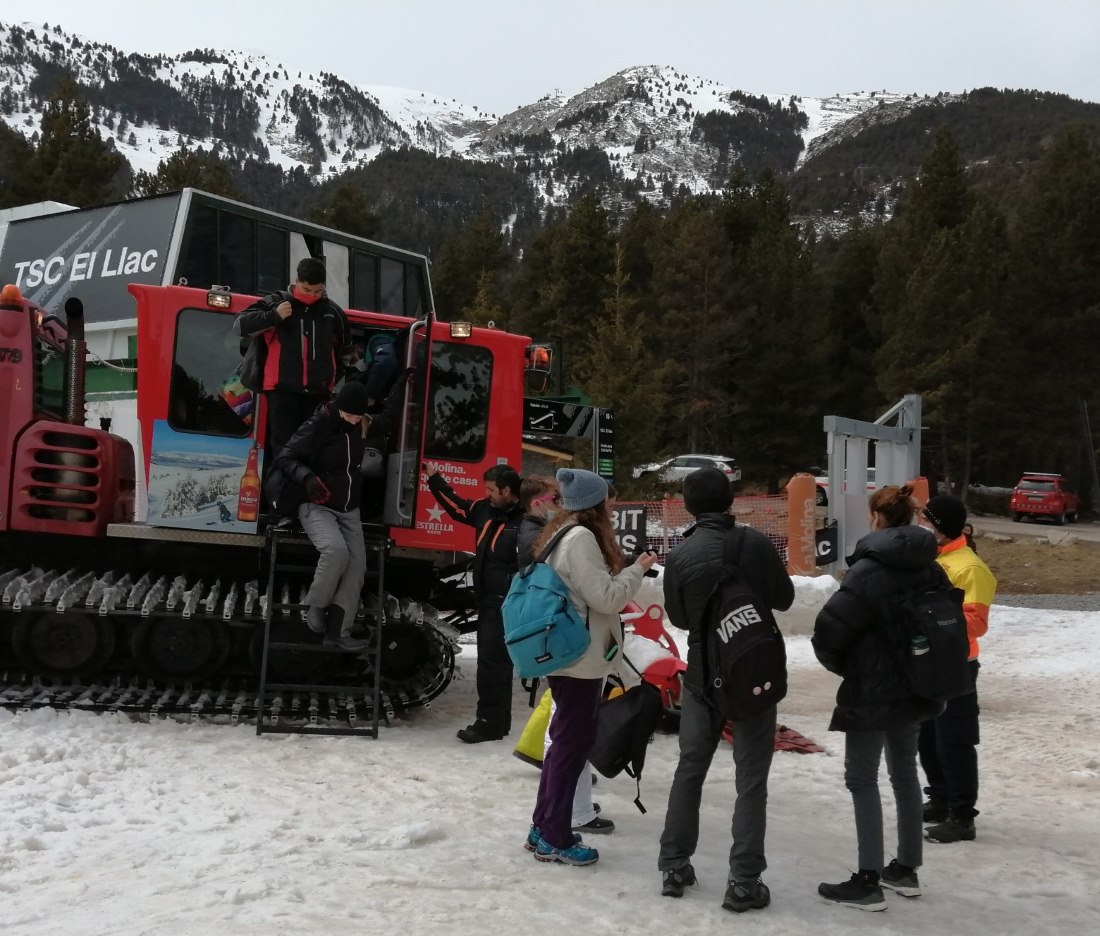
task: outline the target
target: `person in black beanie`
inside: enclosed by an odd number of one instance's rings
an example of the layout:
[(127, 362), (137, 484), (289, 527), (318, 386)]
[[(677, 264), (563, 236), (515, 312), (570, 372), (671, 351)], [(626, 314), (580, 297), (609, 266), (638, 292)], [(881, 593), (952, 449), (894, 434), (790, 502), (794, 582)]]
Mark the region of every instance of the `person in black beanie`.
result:
[[(775, 610), (788, 610), (794, 599), (794, 586), (778, 553), (768, 537), (752, 528), (736, 526), (730, 511), (734, 488), (721, 471), (710, 466), (693, 471), (684, 481), (684, 505), (697, 519), (684, 541), (669, 552), (664, 573), (665, 609), (673, 626), (688, 631), (688, 664), (684, 680), (679, 738), (680, 756), (670, 793), (658, 861), (664, 896), (682, 897), (685, 887), (697, 881), (691, 859), (697, 846), (702, 789), (726, 719), (703, 700), (703, 673), (707, 622), (705, 610), (726, 557), (727, 539), (740, 538), (738, 569), (760, 600)], [(765, 908), (770, 902), (770, 891), (760, 878), (767, 865), (764, 850), (768, 777), (774, 750), (777, 711), (774, 706), (757, 717), (733, 724), (736, 794), (732, 824), (733, 842), (723, 908), (736, 912)]]
[(947, 844), (975, 839), (976, 835), (974, 819), (978, 815), (979, 769), (977, 747), (980, 741), (980, 710), (977, 687), (979, 671), (979, 641), (988, 631), (990, 609), (996, 593), (996, 579), (986, 563), (976, 555), (966, 540), (967, 508), (960, 498), (949, 495), (937, 495), (929, 500), (921, 512), (919, 523), (935, 537), (938, 548), (938, 561), (953, 586), (964, 591), (963, 606), (969, 640), (969, 662), (973, 691), (949, 700), (942, 714), (922, 723), (919, 744), (920, 762), (928, 781), (925, 791), (929, 797), (924, 807), (925, 835), (930, 841)]
[(365, 415), (369, 399), (364, 385), (353, 382), (345, 384), (330, 403), (324, 404), (295, 433), (276, 458), (276, 469), (304, 491), (305, 499), (298, 508), (298, 520), (320, 554), (316, 571), (304, 603), (308, 605), (306, 623), (316, 634), (325, 634), (325, 645), (351, 652), (365, 651), (368, 642), (350, 636), (365, 575), (366, 552), (360, 517), (362, 476), (360, 471), (369, 419)]

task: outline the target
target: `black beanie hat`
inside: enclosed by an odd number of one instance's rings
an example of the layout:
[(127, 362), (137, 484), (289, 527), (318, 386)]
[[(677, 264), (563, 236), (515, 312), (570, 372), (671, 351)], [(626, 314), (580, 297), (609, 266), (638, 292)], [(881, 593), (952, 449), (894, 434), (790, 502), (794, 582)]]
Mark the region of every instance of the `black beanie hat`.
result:
[(368, 405), (368, 398), (366, 388), (360, 382), (352, 381), (344, 384), (333, 400), (334, 408), (345, 413), (362, 416), (366, 414)]
[(692, 472), (685, 478), (683, 491), (685, 508), (696, 517), (704, 513), (726, 513), (733, 501), (733, 487), (726, 475), (716, 467), (703, 467)]
[(948, 495), (937, 495), (929, 500), (923, 510), (923, 514), (939, 532), (950, 539), (955, 539), (962, 535), (963, 528), (967, 519), (967, 509), (962, 500), (954, 496)]

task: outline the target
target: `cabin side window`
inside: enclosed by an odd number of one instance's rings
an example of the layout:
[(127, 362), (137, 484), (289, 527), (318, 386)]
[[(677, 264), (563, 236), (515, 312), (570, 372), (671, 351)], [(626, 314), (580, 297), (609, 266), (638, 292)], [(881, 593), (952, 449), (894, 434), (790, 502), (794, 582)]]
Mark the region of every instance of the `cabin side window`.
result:
[(379, 311), (385, 314), (398, 315), (405, 315), (405, 289), (404, 285), (405, 263), (387, 258), (380, 258), (380, 296)]
[(427, 458), (455, 461), (480, 462), (486, 451), (493, 358), (492, 353), (486, 348), (452, 342), (435, 341), (432, 347), (431, 377), (429, 386), (428, 421), (424, 453)]
[(184, 309), (178, 314), (169, 395), (168, 420), (173, 430), (244, 438), (251, 433), (254, 404), (254, 396), (240, 385), (235, 371), (241, 361), (241, 341), (232, 332), (233, 316), (204, 309)]
[(256, 222), (250, 218), (224, 211), (218, 211), (218, 284), (229, 287), (233, 292), (250, 294), (256, 292)]
[(188, 285), (200, 288), (208, 288), (217, 282), (218, 266), (218, 211), (210, 206), (198, 204), (192, 207), (187, 223), (177, 270), (177, 277), (186, 279)]
[(355, 249), (352, 253), (351, 268), (351, 306), (356, 309), (366, 311), (378, 311), (378, 256)]
[(423, 270), (418, 266), (409, 263), (406, 267), (405, 286), (405, 298), (406, 314), (416, 319), (422, 319), (428, 310), (423, 281), (424, 277)]
[(289, 270), (288, 238), (287, 232), (261, 223), (257, 229), (257, 294), (266, 295), (276, 291), (286, 289), (290, 281)]

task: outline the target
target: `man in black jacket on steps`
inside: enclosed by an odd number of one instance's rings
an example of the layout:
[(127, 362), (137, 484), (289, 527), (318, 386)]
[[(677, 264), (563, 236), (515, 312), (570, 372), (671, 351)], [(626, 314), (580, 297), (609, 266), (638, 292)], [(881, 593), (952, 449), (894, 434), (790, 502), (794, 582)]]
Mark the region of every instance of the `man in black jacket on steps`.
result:
[(505, 643), (501, 607), (517, 565), (517, 535), (524, 514), (519, 499), (521, 482), (518, 473), (508, 465), (496, 465), (485, 472), (486, 497), (473, 501), (460, 497), (440, 474), (438, 465), (429, 461), (424, 465), (429, 488), (440, 505), (453, 519), (474, 528), (476, 549), (473, 571), (473, 584), (478, 606), (477, 646), (478, 650), (477, 679), (478, 702), (475, 722), (456, 733), (465, 744), (499, 739), (510, 733), (513, 668)]
[(321, 406), (298, 430), (276, 458), (277, 468), (305, 494), (298, 508), (299, 521), (320, 555), (305, 602), (308, 606), (306, 622), (315, 633), (325, 635), (325, 645), (347, 651), (362, 652), (369, 644), (349, 635), (358, 609), (365, 572), (366, 552), (360, 514), (362, 478), (360, 470), (365, 445), (367, 392), (360, 383), (347, 383), (330, 403)]
[[(733, 498), (733, 489), (723, 472), (709, 467), (696, 470), (684, 482), (684, 505), (696, 518), (696, 524), (667, 558), (664, 577), (665, 608), (672, 625), (688, 631), (688, 665), (684, 680), (679, 738), (680, 756), (671, 790), (657, 866), (663, 874), (662, 895), (679, 898), (696, 879), (691, 860), (697, 845), (702, 787), (721, 736), (725, 718), (703, 700), (703, 668), (706, 649), (706, 607), (725, 560), (727, 539), (732, 535), (743, 537), (738, 566), (742, 576), (761, 602), (776, 610), (788, 610), (794, 599), (794, 586), (772, 542), (761, 532), (744, 526), (734, 533), (735, 522), (729, 511)], [(774, 705), (764, 713), (733, 724), (736, 795), (732, 823), (733, 844), (730, 853), (728, 881), (723, 907), (735, 912), (766, 907), (771, 893), (759, 877), (766, 867), (764, 850), (768, 777), (774, 751), (776, 712)]]

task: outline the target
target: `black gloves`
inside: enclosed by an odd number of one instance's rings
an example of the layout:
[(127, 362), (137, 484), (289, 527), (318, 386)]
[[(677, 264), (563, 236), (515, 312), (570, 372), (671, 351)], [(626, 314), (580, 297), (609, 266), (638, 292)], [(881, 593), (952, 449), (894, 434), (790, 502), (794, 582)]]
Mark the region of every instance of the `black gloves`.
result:
[(310, 501), (316, 504), (323, 505), (328, 501), (331, 495), (329, 490), (320, 478), (313, 474), (306, 482), (305, 485), (306, 492)]

